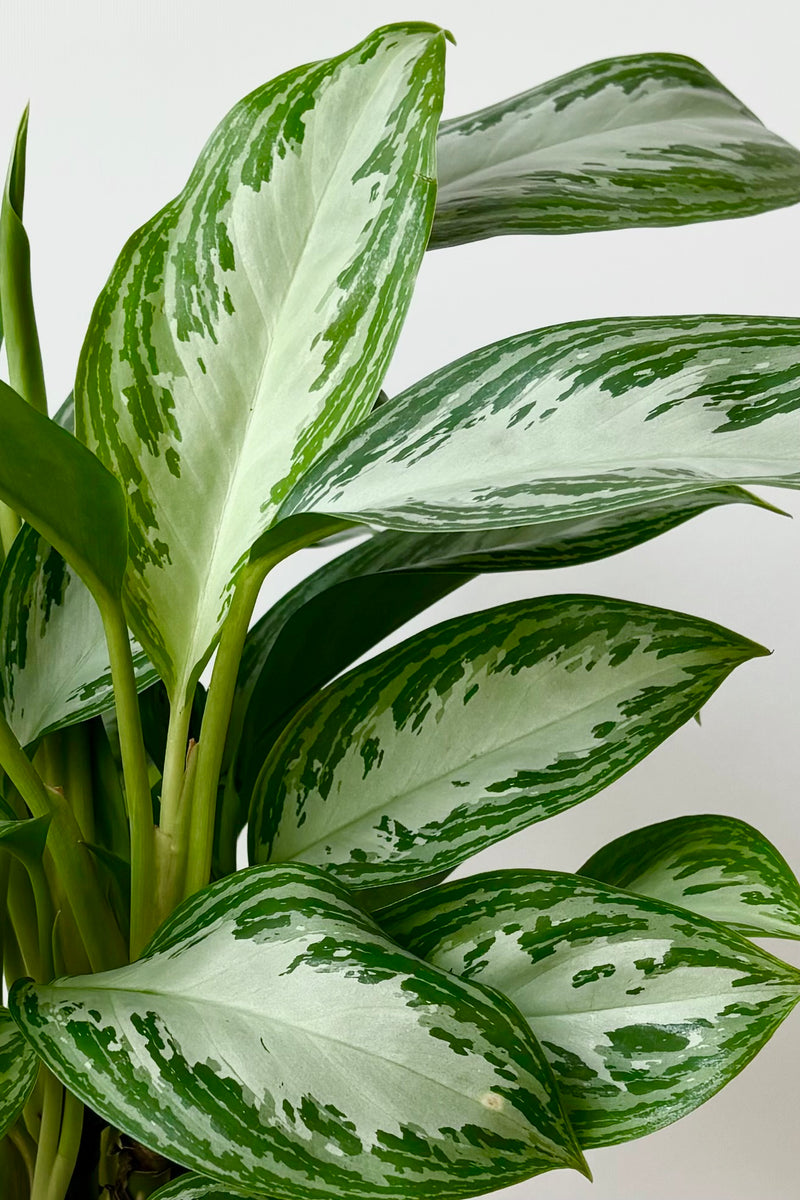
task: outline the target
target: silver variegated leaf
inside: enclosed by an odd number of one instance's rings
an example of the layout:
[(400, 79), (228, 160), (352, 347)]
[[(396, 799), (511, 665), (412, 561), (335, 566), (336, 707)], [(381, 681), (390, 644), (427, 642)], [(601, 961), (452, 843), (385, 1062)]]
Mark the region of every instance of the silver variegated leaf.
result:
[(313, 868), (290, 866), (245, 870), (196, 894), (161, 927), (140, 961), (115, 971), (38, 986), (24, 981), (13, 988), (9, 1004), (28, 1038), (58, 1077), (112, 1124), (168, 1157), (236, 1188), (286, 1200), (330, 1200), (331, 1196), (373, 1200), (471, 1196), (558, 1166), (584, 1166), (541, 1051), (518, 1012), (505, 1000), (419, 961), (390, 941), (339, 885)]
[[(0, 572), (0, 698), (5, 716), (19, 741), (28, 746), (46, 734), (113, 708), (114, 699), (108, 652), (99, 610), (89, 591), (75, 571), (30, 525), (20, 532)], [(134, 641), (132, 652), (138, 687), (149, 687), (158, 677), (141, 648)]]
[(766, 651), (753, 643), (704, 620), (640, 605), (596, 597), (562, 596), (529, 600), (449, 620), (378, 656), (333, 683), (298, 712), (267, 759), (255, 789), (249, 830), (251, 861), (301, 861), (327, 867), (351, 887), (371, 887), (426, 876), (451, 867), (506, 836), (585, 800), (629, 769), (694, 714), (735, 666)]
[(196, 679), (215, 642), (236, 579), (292, 484), (339, 435), (370, 410), (402, 325), (433, 218), (435, 137), (442, 97), (444, 33), (433, 25), (410, 23), (381, 28), (345, 55), (298, 68), (257, 89), (233, 108), (208, 141), (183, 191), (128, 241), (95, 308), (79, 364), (75, 395), (78, 432), (125, 484), (129, 503), (130, 543), (127, 601), (130, 624), (175, 696)]
[(717, 815), (684, 816), (650, 825), (619, 837), (599, 850), (580, 868), (579, 874), (634, 892), (677, 904), (753, 936), (770, 936), (800, 939), (800, 884), (783, 856), (761, 833), (743, 820)]
[(480, 573), (555, 568), (593, 561), (634, 547), (712, 508), (737, 502), (771, 507), (741, 488), (714, 489), (628, 510), (513, 529), (425, 535), (390, 531), (373, 537), (323, 566), (282, 597), (248, 633), (241, 662), (228, 749), (235, 758), (236, 789), (244, 802), (244, 814), (237, 823), (236, 834), (244, 825), (247, 804), (257, 773), (275, 739), (298, 705), (397, 628)]
[(387, 531), (371, 537), (315, 571), (279, 600), (251, 629), (246, 639), (237, 688), (237, 705), (250, 711), (246, 747), (269, 736), (298, 703), (411, 618), (480, 573), (557, 568), (591, 562), (630, 549), (716, 507), (742, 502), (777, 512), (760, 498), (736, 486), (674, 497), (641, 507), (523, 527), (436, 534)]
[(434, 531), (498, 528), (607, 513), (734, 483), (800, 487), (800, 319), (692, 316), (669, 318), (643, 317), (584, 321), (519, 335), (480, 349), (439, 370), (381, 408), (337, 444), (298, 485), (285, 504), (285, 514), (312, 511), (393, 528)]
[(530, 1023), (549, 1058), (574, 1127), (584, 1148), (615, 1144), (655, 1131), (687, 1114), (713, 1095), (748, 1063), (800, 999), (800, 972), (726, 929), (684, 909), (627, 893), (569, 874), (540, 871), (502, 871), (457, 881), (424, 893), (379, 915), (386, 929), (416, 953), (463, 978), (491, 986), (509, 996)]
[(702, 65), (688, 58), (667, 54), (643, 54), (592, 63), (514, 97), (442, 124), (439, 137), (439, 191), (431, 247), (445, 246), (508, 233), (560, 234), (643, 226), (660, 226), (744, 216), (788, 205), (800, 200), (800, 152), (770, 131)]
[(38, 1069), (38, 1057), (23, 1035), (7, 1009), (0, 1007), (0, 1138), (2, 1138), (18, 1119), (35, 1083)]

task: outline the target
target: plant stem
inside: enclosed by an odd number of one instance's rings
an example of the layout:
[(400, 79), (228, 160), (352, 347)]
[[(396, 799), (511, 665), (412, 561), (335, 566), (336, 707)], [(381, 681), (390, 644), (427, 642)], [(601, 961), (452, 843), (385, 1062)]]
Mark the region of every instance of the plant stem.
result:
[(35, 1170), (30, 1200), (47, 1200), (51, 1170), (56, 1156), (60, 1134), (64, 1094), (63, 1086), (50, 1071), (43, 1067), (46, 1072), (44, 1087), (44, 1099)]
[(7, 915), (14, 932), (22, 961), (23, 973), (35, 979), (41, 979), (42, 969), (39, 942), (39, 931), (34, 896), (29, 876), (22, 863), (15, 859), (10, 868), (7, 901)]
[(149, 925), (148, 911), (152, 905), (155, 886), (155, 838), (151, 795), (136, 684), (127, 625), (120, 604), (115, 601), (102, 606), (102, 613), (109, 654), (114, 690), (131, 838), (131, 910), (130, 955), (132, 959), (139, 953), (147, 938)]
[(65, 791), (71, 807), (85, 839), (90, 842), (95, 842), (95, 826), (89, 733), (88, 728), (82, 724), (63, 729), (61, 736), (63, 741), (66, 771)]
[(253, 549), (250, 560), (235, 588), (229, 611), (224, 622), (215, 660), (202, 723), (198, 751), (197, 772), (193, 790), (187, 866), (183, 895), (187, 897), (206, 885), (210, 879), (218, 785), (242, 652), (252, 613), (264, 580), (271, 569), (291, 554), (348, 527), (348, 523), (335, 518), (315, 517), (291, 518), (262, 537)]
[(247, 568), (235, 590), (222, 632), (215, 660), (202, 724), (193, 794), (184, 895), (188, 897), (208, 883), (210, 876), (218, 783), (240, 660), (251, 617), (263, 580), (272, 564), (262, 562)]
[(8, 854), (1, 854), (0, 859), (0, 983), (1, 985), (5, 967), (6, 951), (6, 945), (8, 934), (8, 927), (7, 904), (10, 862)]
[(156, 835), (157, 867), (157, 892), (151, 932), (167, 917), (181, 899), (186, 863), (182, 850), (187, 840), (189, 810), (185, 800), (184, 784), (186, 773), (189, 728), (192, 709), (193, 693), (171, 706), (162, 779), (160, 820)]
[(9, 989), (15, 980), (23, 977), (27, 974), (24, 964), (23, 957), (16, 934), (10, 919), (7, 914), (4, 943), (4, 962), (3, 967), (6, 984)]
[(8, 1131), (9, 1140), (13, 1143), (22, 1158), (28, 1177), (28, 1181), (32, 1186), (35, 1168), (36, 1143), (24, 1126), (19, 1122)]
[(93, 970), (100, 971), (127, 962), (127, 950), (111, 910), (102, 892), (90, 853), (82, 845), (81, 832), (63, 796), (59, 792), (47, 789), (14, 736), (4, 717), (0, 713), (0, 764), (35, 817), (51, 816), (51, 823), (48, 833), (48, 846), (56, 869), (66, 891)]
[(84, 1107), (81, 1101), (65, 1088), (58, 1146), (52, 1163), (46, 1196), (48, 1200), (64, 1200), (72, 1178), (80, 1147), (83, 1125)]
[(26, 863), (30, 878), (35, 900), (39, 954), (39, 982), (50, 982), (55, 976), (53, 960), (53, 924), (54, 918), (51, 898), (43, 863), (39, 860)]

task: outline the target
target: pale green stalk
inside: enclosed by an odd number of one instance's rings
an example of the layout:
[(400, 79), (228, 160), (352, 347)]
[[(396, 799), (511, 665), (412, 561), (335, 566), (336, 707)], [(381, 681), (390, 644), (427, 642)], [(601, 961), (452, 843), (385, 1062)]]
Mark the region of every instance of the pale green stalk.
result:
[(82, 834), (63, 795), (46, 787), (14, 736), (4, 717), (0, 714), (0, 764), (35, 817), (51, 816), (51, 823), (48, 833), (48, 846), (61, 881), (69, 897), (73, 912), (93, 970), (100, 971), (127, 962), (127, 949), (101, 888), (89, 852), (81, 848)]
[(28, 1176), (29, 1184), (32, 1184), (35, 1170), (36, 1143), (23, 1124), (19, 1122), (8, 1131), (8, 1137), (18, 1151), (22, 1159)]
[(222, 633), (214, 664), (202, 726), (198, 750), (196, 775), (192, 792), (187, 860), (183, 896), (190, 896), (209, 882), (212, 856), (218, 783), (240, 660), (251, 617), (261, 585), (269, 567), (249, 568), (235, 591)]
[(188, 735), (193, 699), (192, 694), (180, 703), (173, 703), (171, 707), (162, 779), (160, 821), (155, 833), (156, 861), (156, 888), (147, 934), (152, 933), (174, 908), (181, 898), (186, 867), (185, 849), (188, 833), (189, 808), (184, 799), (188, 746)]
[(64, 1088), (52, 1073), (43, 1068), (46, 1072), (44, 1087), (44, 1097), (41, 1127), (38, 1143), (36, 1162), (30, 1200), (48, 1200), (49, 1184), (60, 1135), (64, 1096)]
[(60, 1130), (56, 1152), (51, 1163), (49, 1179), (45, 1196), (47, 1200), (63, 1200), (69, 1187), (75, 1167), (80, 1147), (84, 1115), (84, 1104), (65, 1088), (64, 1095)]
[(188, 851), (183, 896), (188, 897), (208, 883), (210, 878), (218, 786), (241, 657), (253, 610), (265, 578), (272, 568), (295, 552), (347, 528), (349, 523), (338, 519), (316, 518), (311, 525), (301, 525), (300, 532), (293, 532), (288, 521), (289, 532), (285, 541), (277, 540), (270, 546), (275, 530), (265, 536), (263, 551), (257, 544), (251, 560), (235, 589), (219, 642), (204, 712), (198, 749), (197, 771), (192, 792)]
[(39, 942), (39, 931), (35, 898), (29, 876), (22, 863), (14, 858), (10, 867), (7, 897), (7, 916), (14, 933), (21, 961), (14, 973), (18, 978), (21, 974), (36, 978), (41, 978), (42, 970)]
[(127, 804), (131, 835), (131, 912), (130, 953), (133, 958), (142, 948), (149, 932), (149, 912), (152, 908), (155, 885), (155, 843), (152, 804), (146, 754), (142, 732), (138, 695), (127, 626), (120, 603), (110, 601), (101, 607), (113, 682)]

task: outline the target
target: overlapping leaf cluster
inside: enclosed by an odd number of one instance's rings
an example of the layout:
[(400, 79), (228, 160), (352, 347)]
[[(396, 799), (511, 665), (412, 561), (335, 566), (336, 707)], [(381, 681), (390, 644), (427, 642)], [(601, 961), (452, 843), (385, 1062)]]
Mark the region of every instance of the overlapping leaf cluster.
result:
[[(466, 1198), (564, 1166), (588, 1172), (583, 1151), (636, 1138), (686, 1115), (742, 1070), (800, 998), (800, 974), (747, 937), (800, 937), (800, 887), (780, 853), (751, 826), (726, 816), (685, 817), (643, 828), (603, 847), (575, 874), (514, 869), (445, 881), (479, 850), (600, 792), (700, 710), (732, 670), (766, 652), (758, 644), (701, 618), (604, 597), (551, 595), (451, 619), (360, 662), (389, 635), (479, 573), (557, 568), (622, 552), (723, 504), (767, 505), (746, 486), (800, 486), (800, 320), (771, 317), (602, 318), (515, 335), (469, 354), (390, 399), (380, 392), (425, 249), (512, 232), (559, 233), (743, 216), (800, 200), (800, 153), (769, 131), (699, 63), (665, 54), (599, 62), (481, 112), (440, 125), (445, 33), (432, 25), (381, 28), (348, 53), (283, 74), (237, 103), (209, 140), (182, 192), (127, 242), (97, 302), (81, 355), (74, 396), (53, 421), (46, 414), (22, 220), (26, 119), (16, 143), (0, 221), (0, 297), (11, 384), (0, 384), (0, 761), (4, 774), (0, 869), (8, 1008), (0, 1011), (0, 1171), (23, 1200), (157, 1194), (160, 1200)], [(362, 535), (250, 625), (262, 579), (287, 554), (342, 533)], [(250, 867), (237, 870), (236, 843), (247, 825)], [(216, 649), (208, 691), (198, 680)]]

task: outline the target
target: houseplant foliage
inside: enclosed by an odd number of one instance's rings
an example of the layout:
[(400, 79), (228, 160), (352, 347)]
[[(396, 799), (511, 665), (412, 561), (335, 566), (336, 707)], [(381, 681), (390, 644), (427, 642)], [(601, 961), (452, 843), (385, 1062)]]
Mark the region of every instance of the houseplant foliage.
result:
[[(484, 847), (602, 791), (699, 710), (731, 671), (766, 653), (760, 645), (699, 617), (593, 596), (546, 596), (451, 619), (353, 666), (385, 637), (478, 573), (580, 564), (626, 550), (719, 505), (766, 505), (750, 485), (799, 486), (800, 322), (776, 317), (602, 318), (515, 335), (465, 356), (390, 399), (380, 391), (425, 250), (507, 233), (557, 233), (746, 216), (800, 200), (800, 158), (696, 62), (665, 54), (596, 63), (484, 111), (440, 125), (446, 33), (418, 22), (382, 28), (341, 56), (289, 71), (237, 103), (211, 136), (182, 192), (126, 243), (96, 304), (81, 353), (73, 397), (48, 418), (23, 219), (27, 117), (20, 123), (0, 212), (0, 300), (10, 382), (0, 384), (0, 712), (2, 950), (9, 1005), (0, 1012), (0, 1172), (13, 1200), (158, 1196), (160, 1200), (469, 1197), (561, 1167), (588, 1172), (583, 1151), (646, 1134), (690, 1112), (746, 1065), (800, 998), (800, 975), (747, 936), (800, 936), (800, 888), (784, 858), (750, 825), (712, 814), (645, 827), (600, 849), (576, 874), (512, 869), (453, 882), (445, 876)], [(250, 625), (267, 571), (296, 550), (353, 532), (363, 534)], [(250, 867), (236, 870), (236, 842), (247, 824)], [(216, 650), (208, 691), (198, 681)]]

